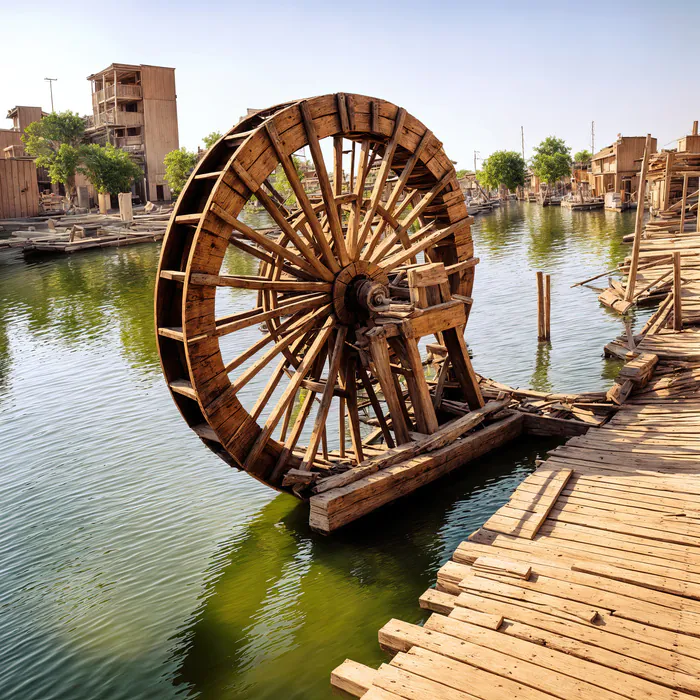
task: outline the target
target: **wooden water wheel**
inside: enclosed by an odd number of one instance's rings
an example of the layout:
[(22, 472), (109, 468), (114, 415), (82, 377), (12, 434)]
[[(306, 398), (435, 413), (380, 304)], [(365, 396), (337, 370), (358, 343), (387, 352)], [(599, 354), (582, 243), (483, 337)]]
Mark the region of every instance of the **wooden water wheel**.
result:
[[(452, 166), (439, 141), (421, 122), (394, 104), (361, 95), (333, 94), (281, 105), (255, 113), (239, 123), (203, 156), (179, 197), (163, 245), (156, 290), (157, 336), (163, 372), (186, 423), (224, 460), (276, 488), (289, 489), (350, 469), (383, 450), (415, 440), (418, 434), (431, 434), (455, 414), (441, 410), (446, 397), (473, 408), (484, 405), (463, 340), (475, 265), (468, 213)], [(223, 274), (222, 265), (230, 246), (255, 259), (257, 275)], [(249, 290), (251, 308), (218, 317), (216, 300), (234, 288)], [(266, 210), (277, 229), (261, 233), (245, 223), (244, 206), (254, 198)], [(292, 156), (305, 147), (310, 153), (316, 175), (300, 176)], [(430, 380), (417, 340), (427, 335), (438, 370)], [(293, 196), (286, 199), (271, 182), (274, 173), (284, 173)], [(231, 333), (246, 339), (229, 358), (224, 347)]]

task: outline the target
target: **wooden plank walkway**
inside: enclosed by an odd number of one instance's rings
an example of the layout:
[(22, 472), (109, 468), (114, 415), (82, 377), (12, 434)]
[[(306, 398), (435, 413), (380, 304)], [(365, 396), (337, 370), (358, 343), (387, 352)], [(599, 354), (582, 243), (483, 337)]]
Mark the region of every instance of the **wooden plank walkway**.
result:
[[(378, 632), (381, 646), (396, 656), (377, 670), (347, 660), (333, 672), (332, 684), (366, 700), (433, 699), (456, 700), (518, 698), (541, 700), (548, 698), (609, 700), (670, 699), (700, 696), (700, 328), (691, 327), (679, 332), (664, 329), (641, 340), (636, 350), (659, 356), (650, 383), (632, 393), (610, 423), (560, 445), (515, 491), (508, 502), (462, 544), (438, 573), (437, 587), (421, 596), (421, 606), (433, 612), (422, 627), (392, 619)], [(691, 271), (687, 291), (693, 295), (683, 322), (696, 323), (700, 296)]]

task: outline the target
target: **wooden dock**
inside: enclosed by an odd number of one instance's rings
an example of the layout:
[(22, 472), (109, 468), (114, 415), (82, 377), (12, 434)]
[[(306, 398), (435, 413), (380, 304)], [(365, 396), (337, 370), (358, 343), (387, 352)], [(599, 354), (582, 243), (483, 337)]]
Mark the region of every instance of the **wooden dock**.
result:
[(700, 346), (700, 328), (694, 327), (699, 296), (693, 274), (685, 274), (683, 332), (661, 327), (643, 338), (629, 356), (655, 358), (652, 376), (637, 374), (631, 362), (622, 373), (638, 385), (607, 425), (596, 427), (558, 447), (512, 494), (510, 501), (456, 549), (451, 560), (438, 571), (437, 586), (421, 595), (420, 606), (433, 612), (422, 627), (391, 619), (379, 632), (379, 644), (396, 656), (377, 670), (347, 660), (332, 673), (332, 684), (366, 700), (383, 700), (443, 698), (454, 700), (518, 698), (539, 699), (652, 700), (700, 696)]

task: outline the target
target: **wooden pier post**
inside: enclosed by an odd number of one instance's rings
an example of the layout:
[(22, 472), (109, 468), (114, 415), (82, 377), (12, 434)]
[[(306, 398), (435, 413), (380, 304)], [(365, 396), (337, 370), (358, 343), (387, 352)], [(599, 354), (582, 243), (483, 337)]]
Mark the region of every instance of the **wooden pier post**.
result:
[(688, 175), (684, 174), (683, 179), (682, 202), (681, 204), (680, 221), (679, 233), (683, 235), (685, 223), (685, 212), (687, 200), (688, 180)]
[(643, 225), (644, 207), (644, 196), (648, 166), (651, 148), (651, 135), (647, 134), (641, 172), (640, 170), (634, 238), (631, 263), (628, 278), (628, 283), (624, 301), (632, 302), (634, 296), (640, 249)]
[(680, 252), (673, 252), (673, 329), (677, 331), (681, 331), (683, 326), (682, 313), (682, 291), (681, 268), (681, 256)]
[(551, 277), (548, 273), (545, 277), (545, 339), (550, 340), (551, 298), (550, 294), (551, 292)]
[(111, 206), (111, 198), (109, 193), (98, 193), (98, 202), (99, 210), (100, 214), (107, 214)]
[(546, 275), (539, 270), (536, 274), (537, 278), (537, 297), (538, 319), (538, 341), (545, 341), (550, 339), (550, 275)]
[(132, 198), (131, 191), (127, 193), (118, 193), (118, 200), (120, 216), (120, 219), (125, 222), (129, 222), (133, 221), (133, 215)]

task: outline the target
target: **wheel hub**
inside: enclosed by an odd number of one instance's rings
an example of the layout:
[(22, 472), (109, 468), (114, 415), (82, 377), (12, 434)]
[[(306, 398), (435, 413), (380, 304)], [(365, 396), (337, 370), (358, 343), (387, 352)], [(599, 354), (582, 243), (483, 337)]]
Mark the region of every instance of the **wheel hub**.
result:
[(378, 312), (378, 308), (387, 302), (390, 296), (388, 288), (388, 277), (381, 267), (373, 262), (357, 261), (345, 267), (337, 274), (333, 287), (333, 300), (335, 312), (339, 321), (344, 324), (352, 324), (365, 320)]

